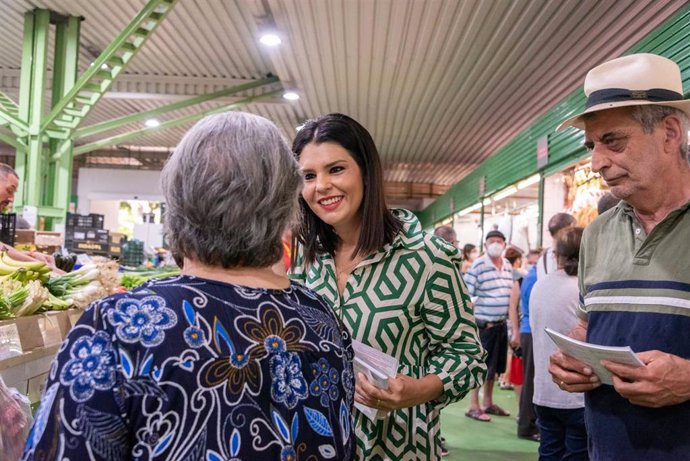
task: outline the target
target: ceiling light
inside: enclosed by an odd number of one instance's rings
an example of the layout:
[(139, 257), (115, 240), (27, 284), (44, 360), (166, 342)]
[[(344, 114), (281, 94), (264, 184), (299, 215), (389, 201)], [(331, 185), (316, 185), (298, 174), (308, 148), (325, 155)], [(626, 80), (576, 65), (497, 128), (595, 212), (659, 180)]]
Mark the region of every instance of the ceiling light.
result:
[(503, 199), (516, 193), (518, 189), (514, 186), (511, 186), (499, 192), (492, 196), (493, 201), (498, 201)]
[(518, 182), (517, 186), (518, 190), (521, 190), (540, 181), (541, 177), (539, 173), (529, 177), (519, 182)]
[(145, 125), (150, 128), (157, 127), (161, 124), (160, 123), (157, 119), (149, 119), (145, 121)]
[(287, 100), (294, 101), (299, 99), (300, 97), (296, 92), (292, 91), (287, 91), (283, 94), (283, 98)]
[(259, 40), (263, 45), (269, 46), (271, 47), (276, 46), (281, 44), (282, 42), (279, 36), (275, 34), (268, 33), (263, 35), (262, 35)]
[(481, 208), (482, 204), (478, 203), (474, 205), (464, 209), (458, 212), (457, 215), (459, 217), (466, 215)]

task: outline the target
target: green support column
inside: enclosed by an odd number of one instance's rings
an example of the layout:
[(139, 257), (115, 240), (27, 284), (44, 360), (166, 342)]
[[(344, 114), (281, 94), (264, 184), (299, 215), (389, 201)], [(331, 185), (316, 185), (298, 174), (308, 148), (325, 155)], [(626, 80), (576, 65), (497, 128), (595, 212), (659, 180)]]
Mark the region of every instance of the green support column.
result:
[(50, 22), (50, 11), (38, 9), (25, 14), (25, 22), (23, 52), (20, 88), (19, 115), (22, 120), (27, 120), (28, 126), (27, 147), (23, 152), (17, 151), (16, 165), (20, 180), (20, 191), (17, 195), (16, 202), (17, 206), (27, 205), (40, 206), (42, 185), (44, 184), (44, 174), (45, 156), (41, 130), (46, 79), (47, 57)]
[[(18, 114), (21, 120), (27, 120), (29, 115), (29, 104), (31, 97), (31, 74), (34, 34), (34, 14), (29, 12), (24, 15), (24, 27), (22, 51), (22, 60), (20, 82), (19, 109)], [(27, 151), (28, 147), (16, 148), (15, 167), (20, 179), (18, 190), (14, 200), (15, 207), (20, 207), (24, 204), (26, 193), (25, 187), (26, 183), (26, 165)]]
[(480, 240), (478, 244), (478, 246), (480, 254), (483, 253), (484, 230), (484, 222), (485, 208), (484, 203), (483, 203), (485, 198), (481, 197), (480, 199), (482, 204), (481, 206), (480, 221)]
[(540, 178), (539, 184), (538, 201), (538, 216), (537, 227), (538, 231), (537, 246), (541, 247), (543, 243), (543, 228), (544, 216), (543, 218), (544, 210), (544, 198), (545, 178), (543, 173)]
[[(71, 16), (57, 21), (56, 26), (55, 54), (53, 67), (52, 100), (51, 106), (53, 107), (70, 91), (77, 79), (78, 66), (80, 28), (81, 18)], [(51, 139), (49, 143), (51, 156), (58, 148), (61, 142), (69, 143), (66, 153), (58, 159), (50, 161), (48, 179), (48, 186), (43, 204), (67, 211), (69, 205), (72, 179), (73, 147), (73, 139), (62, 141), (58, 139)], [(51, 227), (57, 222), (64, 222), (64, 216), (60, 218), (50, 218)]]

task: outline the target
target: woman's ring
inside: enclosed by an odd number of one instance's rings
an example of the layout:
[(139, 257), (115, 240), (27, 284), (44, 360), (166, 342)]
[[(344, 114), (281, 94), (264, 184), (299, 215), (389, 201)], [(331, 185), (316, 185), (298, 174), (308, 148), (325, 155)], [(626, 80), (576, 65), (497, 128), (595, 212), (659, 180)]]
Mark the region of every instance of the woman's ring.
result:
[(380, 399), (377, 399), (376, 404), (377, 408), (380, 404)]
[(563, 380), (562, 381), (561, 379), (560, 384), (561, 389), (564, 385), (565, 384)]

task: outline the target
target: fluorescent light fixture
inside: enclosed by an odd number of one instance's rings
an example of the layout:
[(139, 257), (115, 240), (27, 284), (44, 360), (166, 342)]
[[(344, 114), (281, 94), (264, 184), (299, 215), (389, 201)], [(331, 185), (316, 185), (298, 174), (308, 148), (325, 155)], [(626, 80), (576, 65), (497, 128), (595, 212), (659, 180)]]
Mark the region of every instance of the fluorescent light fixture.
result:
[(466, 215), (481, 208), (482, 204), (478, 203), (474, 205), (464, 209), (458, 212), (457, 215), (459, 217)]
[(514, 194), (518, 191), (517, 187), (513, 186), (511, 186), (493, 195), (492, 198), (495, 202), (501, 200)]
[(259, 40), (263, 45), (269, 46), (271, 47), (280, 45), (282, 42), (279, 36), (275, 34), (269, 33), (265, 33), (267, 34), (262, 35)]
[(539, 182), (541, 178), (540, 174), (536, 174), (534, 175), (529, 177), (517, 183), (517, 190), (521, 190), (534, 184)]
[(492, 199), (487, 197), (488, 198), (484, 199), (483, 204), (485, 206), (487, 206), (491, 204), (492, 203)]
[(296, 92), (292, 91), (287, 91), (283, 94), (283, 98), (287, 100), (294, 101), (299, 99), (300, 97)]
[(160, 123), (157, 119), (149, 119), (145, 121), (145, 125), (150, 128), (157, 127), (161, 124)]

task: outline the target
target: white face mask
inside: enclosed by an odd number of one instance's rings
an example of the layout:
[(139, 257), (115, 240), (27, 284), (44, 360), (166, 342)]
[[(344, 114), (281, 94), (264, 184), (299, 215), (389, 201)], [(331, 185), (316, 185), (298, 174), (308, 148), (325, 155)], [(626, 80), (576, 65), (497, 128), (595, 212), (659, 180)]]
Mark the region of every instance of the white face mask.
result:
[(493, 258), (500, 257), (503, 251), (504, 247), (501, 243), (493, 243), (487, 246), (487, 254), (491, 257)]

